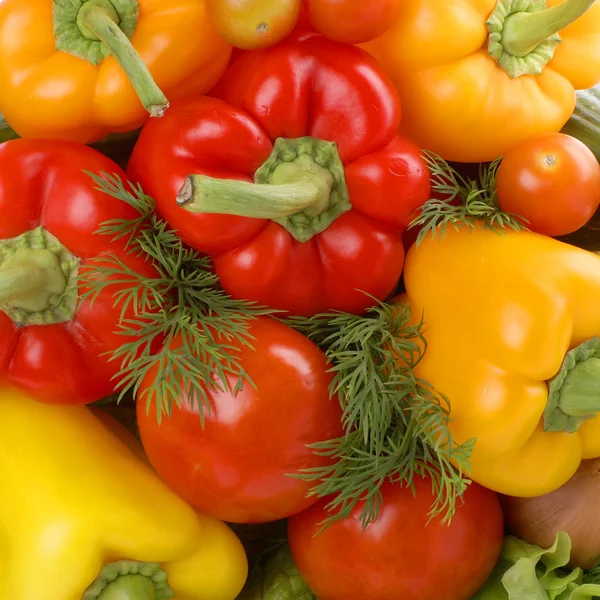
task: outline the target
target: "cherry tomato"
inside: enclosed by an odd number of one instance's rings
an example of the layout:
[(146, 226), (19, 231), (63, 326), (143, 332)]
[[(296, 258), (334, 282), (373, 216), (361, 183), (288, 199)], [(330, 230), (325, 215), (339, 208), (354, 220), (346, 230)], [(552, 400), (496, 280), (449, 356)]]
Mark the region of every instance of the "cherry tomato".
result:
[(268, 47), (274, 45), (283, 39), (294, 29), (300, 13), (301, 5), (301, 0), (205, 0), (206, 13), (210, 23), (223, 38), (235, 47), (248, 50)]
[[(331, 376), (324, 352), (300, 333), (273, 319), (262, 317), (253, 321), (249, 331), (253, 337), (252, 348), (231, 341), (237, 359), (254, 384), (245, 383), (241, 392), (233, 393), (237, 378), (229, 377), (231, 391), (207, 390), (211, 410), (204, 411), (205, 423), (203, 429), (196, 402), (193, 407), (182, 391), (180, 406), (174, 405), (170, 417), (157, 422), (154, 404), (146, 411), (146, 400), (137, 400), (138, 424), (143, 445), (153, 466), (164, 481), (191, 505), (203, 513), (228, 522), (253, 523), (274, 521), (302, 511), (316, 500), (305, 496), (313, 484), (289, 475), (304, 469), (323, 466), (329, 459), (318, 456), (306, 446), (343, 435), (339, 400), (328, 395)], [(151, 384), (157, 372), (150, 371), (144, 381), (141, 393)]]
[(497, 184), (498, 202), (503, 211), (515, 214), (524, 218), (529, 229), (538, 233), (555, 237), (569, 234), (581, 228), (593, 217), (600, 203), (600, 166), (590, 149), (577, 139), (561, 133), (548, 133), (530, 138), (511, 149), (503, 159), (498, 173)]
[(484, 583), (496, 564), (503, 541), (503, 519), (499, 500), (496, 494), (474, 483), (468, 487), (450, 524), (442, 524), (437, 517), (428, 524), (430, 509), (433, 499), (430, 480), (416, 479), (414, 496), (411, 489), (396, 483), (387, 482), (382, 486), (383, 504), (379, 518), (363, 531), (359, 516), (364, 506), (359, 504), (348, 518), (335, 522), (320, 533), (321, 524), (327, 516), (325, 509), (328, 499), (322, 500), (304, 512), (291, 518), (288, 523), (289, 543), (295, 563), (309, 587), (319, 600), (468, 600)]
[(354, 44), (367, 42), (383, 34), (390, 26), (399, 12), (400, 0), (304, 0), (308, 18), (315, 30), (327, 37), (336, 41)]

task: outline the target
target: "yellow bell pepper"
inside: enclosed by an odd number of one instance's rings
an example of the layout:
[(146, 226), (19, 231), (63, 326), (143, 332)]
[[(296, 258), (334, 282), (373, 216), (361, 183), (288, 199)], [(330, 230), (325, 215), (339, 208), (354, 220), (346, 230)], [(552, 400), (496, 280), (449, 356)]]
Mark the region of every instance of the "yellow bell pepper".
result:
[(0, 111), (8, 123), (21, 137), (58, 138), (87, 143), (101, 139), (112, 133), (131, 131), (141, 126), (149, 114), (160, 117), (172, 99), (206, 93), (220, 77), (229, 62), (232, 47), (215, 32), (206, 18), (203, 0), (1, 0), (0, 6)]
[(2, 387), (0, 391), (0, 478), (4, 487), (0, 499), (0, 598), (8, 600), (186, 600), (233, 600), (242, 588), (247, 575), (247, 564), (243, 547), (233, 532), (222, 522), (199, 515), (169, 489), (138, 455), (139, 444), (131, 436), (124, 442), (124, 434), (95, 416), (89, 408), (82, 406), (57, 406), (38, 403), (17, 390)]
[(502, 234), (478, 224), (472, 232), (465, 226), (455, 230), (450, 226), (442, 239), (427, 237), (419, 247), (411, 247), (404, 267), (406, 294), (400, 298), (409, 304), (415, 319), (424, 318), (427, 349), (415, 372), (449, 399), (451, 413), (450, 432), (459, 444), (476, 438), (472, 459), (472, 480), (503, 494), (530, 497), (551, 492), (566, 482), (576, 471), (581, 460), (600, 456), (600, 364), (600, 256), (534, 233), (507, 231)]
[(379, 38), (363, 46), (381, 62), (399, 88), (403, 105), (404, 132), (423, 148), (437, 153), (447, 160), (463, 162), (485, 162), (501, 156), (520, 141), (540, 133), (559, 131), (569, 118), (576, 103), (575, 89), (587, 89), (600, 81), (600, 1), (591, 0), (519, 0), (402, 0), (397, 18), (388, 31)]

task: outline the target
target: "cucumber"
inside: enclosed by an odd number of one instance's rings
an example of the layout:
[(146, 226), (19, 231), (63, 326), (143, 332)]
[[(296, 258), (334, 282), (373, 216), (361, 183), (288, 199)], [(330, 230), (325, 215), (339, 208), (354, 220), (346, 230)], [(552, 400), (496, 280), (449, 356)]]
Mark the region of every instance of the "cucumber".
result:
[[(578, 139), (586, 145), (594, 154), (596, 158), (600, 163), (600, 83), (591, 89), (578, 91), (576, 107), (572, 116), (561, 131), (562, 132)], [(600, 210), (583, 228), (561, 239), (566, 242), (593, 252), (600, 253)]]
[(577, 92), (577, 100), (575, 109), (573, 114), (561, 131), (562, 132), (578, 139), (590, 148), (600, 163), (600, 83), (594, 87), (588, 90), (582, 90)]
[(559, 240), (574, 246), (596, 253), (600, 254), (600, 210), (586, 225), (577, 231), (561, 238), (558, 238)]

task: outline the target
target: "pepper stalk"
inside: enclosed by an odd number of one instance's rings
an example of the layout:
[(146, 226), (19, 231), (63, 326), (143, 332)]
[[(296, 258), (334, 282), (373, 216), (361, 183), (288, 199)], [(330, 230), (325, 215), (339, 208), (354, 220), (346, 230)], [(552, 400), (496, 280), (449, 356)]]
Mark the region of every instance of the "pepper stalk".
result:
[(488, 52), (511, 78), (515, 78), (524, 75), (536, 75), (541, 73), (544, 68), (552, 59), (556, 49), (562, 40), (559, 33), (590, 9), (596, 0), (567, 0), (546, 9), (545, 3), (538, 0), (498, 0), (496, 7), (487, 21), (489, 36)]
[(559, 372), (549, 383), (549, 395), (544, 417), (544, 431), (563, 431), (571, 433), (577, 430), (585, 420), (595, 417), (600, 411), (600, 337), (594, 337), (574, 348), (567, 353)]
[(337, 217), (351, 209), (351, 205), (345, 179), (344, 168), (335, 143), (309, 137), (291, 139), (277, 138), (272, 153), (255, 174), (255, 183), (228, 179), (219, 179), (201, 175), (191, 175), (187, 177), (177, 197), (177, 204), (192, 213), (211, 213), (270, 219), (280, 224), (298, 241), (305, 242), (326, 229)]
[(105, 565), (98, 577), (83, 595), (82, 600), (168, 600), (174, 597), (174, 593), (168, 585), (166, 574), (157, 563), (146, 563), (134, 561), (121, 561)]
[(60, 295), (66, 290), (66, 279), (60, 267), (60, 262), (57, 256), (49, 250), (41, 249), (18, 249), (12, 259), (0, 266), (0, 305), (9, 303), (14, 307), (32, 311), (41, 311), (49, 308), (52, 298)]
[(0, 310), (4, 311), (17, 326), (38, 325), (47, 325), (70, 321), (73, 317), (77, 301), (77, 291), (75, 282), (79, 267), (80, 260), (67, 250), (64, 245), (41, 226), (14, 238), (0, 240)]
[(167, 98), (156, 84), (149, 70), (131, 43), (130, 39), (137, 25), (139, 8), (137, 0), (67, 0), (62, 2), (54, 2), (53, 9), (54, 30), (57, 50), (73, 54), (96, 66), (112, 54), (127, 76), (144, 107), (152, 117), (161, 117), (169, 106)]

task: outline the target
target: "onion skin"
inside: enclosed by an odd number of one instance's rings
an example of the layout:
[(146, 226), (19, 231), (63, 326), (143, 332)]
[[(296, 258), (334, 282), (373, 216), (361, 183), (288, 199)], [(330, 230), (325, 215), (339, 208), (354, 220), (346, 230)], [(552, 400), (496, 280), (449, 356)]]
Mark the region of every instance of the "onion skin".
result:
[(551, 493), (533, 498), (519, 498), (507, 496), (501, 496), (506, 525), (510, 533), (529, 543), (545, 548), (551, 547), (558, 531), (565, 531), (571, 538), (572, 548), (570, 565), (574, 567), (591, 568), (600, 553), (600, 520), (597, 516), (600, 502), (600, 459), (582, 461), (580, 468), (567, 483)]

